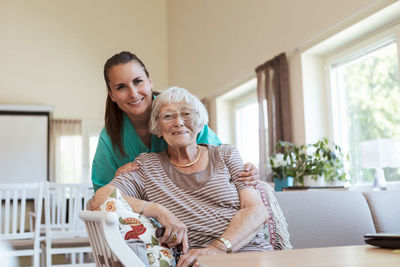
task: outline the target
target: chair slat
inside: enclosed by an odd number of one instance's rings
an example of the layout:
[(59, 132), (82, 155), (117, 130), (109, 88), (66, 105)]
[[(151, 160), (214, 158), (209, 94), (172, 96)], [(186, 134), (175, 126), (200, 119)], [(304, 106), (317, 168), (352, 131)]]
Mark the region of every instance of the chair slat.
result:
[(21, 194), (21, 198), (20, 209), (21, 207), (20, 216), (21, 216), (20, 221), (19, 231), (20, 233), (24, 233), (25, 231), (25, 226), (26, 202), (26, 190), (22, 190)]
[(17, 233), (17, 229), (18, 215), (18, 190), (13, 190), (12, 207), (12, 227), (11, 231), (14, 235), (15, 234)]
[[(2, 197), (3, 195), (1, 190), (0, 192), (0, 234), (3, 233), (2, 228), (3, 230), (2, 226), (3, 228), (3, 222), (2, 224), (3, 219), (2, 214), (3, 216), (3, 207), (2, 203), (3, 197)], [(5, 216), (4, 218), (6, 218)]]
[(6, 234), (10, 233), (9, 230), (9, 226), (10, 220), (7, 218), (11, 218), (10, 209), (10, 191), (8, 190), (6, 190), (5, 195), (5, 214), (4, 219), (5, 217), (5, 223), (4, 234)]
[(68, 222), (69, 222), (68, 226), (68, 230), (70, 231), (74, 231), (73, 224), (73, 217), (75, 205), (75, 200), (76, 202), (75, 196), (76, 198), (74, 191), (75, 193), (75, 188), (70, 188), (68, 192), (69, 201), (68, 210)]
[[(73, 211), (74, 209), (74, 215), (77, 215), (81, 210), (82, 204), (81, 206), (82, 199), (81, 190), (78, 188), (73, 188), (75, 189), (74, 192), (75, 197), (74, 200), (74, 206)], [(80, 230), (77, 224), (78, 222), (79, 221), (75, 219), (77, 218), (73, 218), (72, 220), (72, 224), (71, 226), (75, 231), (79, 231)]]
[[(56, 195), (54, 191), (48, 191), (49, 197), (51, 203), (50, 203), (51, 215), (47, 217), (49, 217), (51, 221), (50, 222), (51, 225), (55, 225), (56, 224), (56, 220), (55, 222), (57, 216), (56, 215), (56, 207), (57, 207), (56, 203), (56, 199), (55, 197)], [(49, 188), (48, 190), (50, 190)]]
[(62, 231), (69, 231), (69, 226), (68, 226), (66, 218), (67, 218), (67, 205), (69, 194), (69, 190), (66, 188), (60, 188), (59, 212), (58, 217), (59, 222)]

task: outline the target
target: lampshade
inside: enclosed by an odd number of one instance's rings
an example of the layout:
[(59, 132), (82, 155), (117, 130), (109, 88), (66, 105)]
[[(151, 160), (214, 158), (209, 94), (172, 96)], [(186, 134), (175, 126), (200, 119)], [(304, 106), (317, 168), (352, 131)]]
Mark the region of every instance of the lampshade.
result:
[(395, 168), (400, 167), (400, 142), (392, 139), (373, 139), (361, 143), (361, 158), (362, 168), (381, 168), (390, 167)]

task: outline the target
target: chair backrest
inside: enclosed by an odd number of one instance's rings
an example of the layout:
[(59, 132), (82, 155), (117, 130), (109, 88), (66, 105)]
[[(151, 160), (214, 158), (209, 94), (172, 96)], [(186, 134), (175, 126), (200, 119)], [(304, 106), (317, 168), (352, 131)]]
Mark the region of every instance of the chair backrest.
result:
[(295, 192), (276, 192), (276, 196), (288, 223), (288, 230), (290, 234), (290, 240), (294, 248), (308, 248), (349, 245), (360, 245), (365, 244), (363, 235), (367, 233), (374, 233), (375, 231), (370, 210), (365, 199), (360, 192), (340, 191), (299, 191)]
[(126, 266), (135, 266), (140, 267), (145, 266), (139, 258), (126, 243), (122, 237), (119, 229), (118, 218), (114, 212), (94, 211), (80, 211), (79, 216), (85, 223), (96, 264), (96, 266), (103, 266), (107, 267), (120, 266), (119, 264)]
[[(38, 267), (40, 263), (40, 227), (43, 202), (43, 183), (23, 183), (13, 184), (0, 184), (0, 240), (6, 240), (12, 244), (13, 250), (7, 252), (8, 256), (16, 256), (33, 255), (33, 266)], [(34, 213), (36, 214), (34, 228), (26, 227), (27, 217), (27, 200), (31, 200), (34, 199)]]
[(78, 213), (83, 210), (85, 210), (85, 204), (89, 199), (93, 197), (93, 188), (91, 184), (71, 184), (47, 183), (45, 193), (45, 219), (46, 237), (54, 238), (63, 237), (69, 238), (78, 237), (86, 237), (87, 235), (84, 225), (81, 220), (78, 219)]
[[(40, 220), (42, 212), (43, 194), (43, 183), (21, 183), (15, 184), (9, 183), (11, 184), (0, 184), (0, 239), (5, 240), (10, 240), (34, 238), (35, 233), (39, 236)], [(35, 213), (40, 215), (36, 218), (35, 229), (27, 229), (26, 225), (27, 219), (27, 200), (32, 199), (34, 200), (34, 205)]]
[(400, 233), (400, 196), (399, 192), (393, 191), (373, 191), (369, 192), (364, 192), (363, 194), (367, 201), (371, 211), (375, 227), (377, 232), (396, 233)]

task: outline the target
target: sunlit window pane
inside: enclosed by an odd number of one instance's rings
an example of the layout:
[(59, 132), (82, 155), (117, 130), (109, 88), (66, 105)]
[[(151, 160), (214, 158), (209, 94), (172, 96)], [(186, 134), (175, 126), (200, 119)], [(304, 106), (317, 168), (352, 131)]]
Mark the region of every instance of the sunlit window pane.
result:
[(246, 162), (250, 162), (256, 164), (259, 162), (259, 151), (258, 116), (258, 105), (257, 101), (252, 103), (236, 109), (236, 143), (239, 151), (245, 163)]
[[(400, 140), (400, 88), (398, 64), (397, 46), (395, 41), (383, 45), (377, 46), (377, 48), (368, 52), (363, 55), (335, 67), (332, 71), (331, 78), (336, 79), (335, 83), (337, 86), (337, 103), (340, 115), (339, 122), (342, 125), (334, 125), (341, 129), (340, 133), (343, 147), (350, 152), (350, 172), (353, 182), (372, 182), (374, 175), (374, 170), (361, 168), (360, 144), (364, 141), (380, 138), (388, 138)], [(400, 173), (399, 169), (391, 168), (385, 168), (385, 176), (387, 181), (391, 181), (400, 180)]]
[(60, 136), (60, 175), (59, 180), (63, 183), (80, 183), (82, 176), (82, 136), (78, 135), (73, 135), (69, 136)]

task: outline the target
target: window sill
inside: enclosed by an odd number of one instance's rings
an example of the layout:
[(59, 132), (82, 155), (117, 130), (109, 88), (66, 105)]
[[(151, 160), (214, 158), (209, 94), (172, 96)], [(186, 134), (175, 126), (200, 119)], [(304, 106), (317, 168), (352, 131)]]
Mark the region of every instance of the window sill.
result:
[[(354, 185), (350, 185), (349, 187), (349, 191), (354, 191), (363, 192), (374, 191), (373, 188), (372, 184), (356, 184)], [(400, 182), (398, 181), (394, 182), (388, 182), (387, 185), (387, 190), (390, 191), (400, 191)]]

